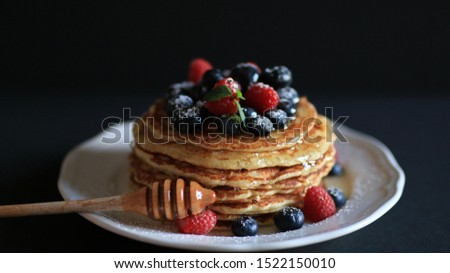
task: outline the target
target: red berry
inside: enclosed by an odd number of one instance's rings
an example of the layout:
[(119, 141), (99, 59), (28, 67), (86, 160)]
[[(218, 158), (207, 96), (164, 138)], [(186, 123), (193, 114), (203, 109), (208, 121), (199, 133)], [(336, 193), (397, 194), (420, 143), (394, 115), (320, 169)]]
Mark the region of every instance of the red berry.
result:
[(195, 215), (190, 215), (186, 217), (181, 219), (177, 219), (175, 222), (178, 228), (181, 233), (203, 235), (209, 233), (214, 227), (217, 221), (217, 217), (215, 213), (210, 210), (207, 210), (203, 212)]
[(217, 115), (232, 115), (238, 112), (237, 102), (239, 99), (237, 96), (237, 91), (240, 88), (238, 83), (231, 78), (226, 78), (219, 81), (215, 84), (213, 88), (210, 92), (215, 92), (215, 88), (225, 85), (231, 90), (231, 94), (220, 98), (220, 99), (212, 101), (207, 101), (204, 106), (210, 112)]
[(202, 58), (198, 58), (193, 60), (192, 60), (189, 66), (188, 79), (190, 81), (195, 83), (199, 83), (201, 80), (205, 72), (213, 68), (211, 64), (206, 60)]
[(206, 102), (204, 106), (209, 112), (218, 115), (232, 115), (237, 113), (238, 109), (236, 104), (235, 99), (226, 98), (222, 98), (222, 99), (216, 101)]
[(232, 78), (228, 77), (218, 81), (214, 86), (213, 89), (219, 86), (224, 85), (228, 86), (231, 91), (232, 91), (232, 95), (227, 98), (232, 98), (236, 97), (237, 91), (238, 90), (240, 90), (240, 86), (239, 86), (238, 82), (234, 81)]
[(307, 190), (304, 201), (303, 211), (307, 219), (311, 221), (316, 222), (320, 221), (335, 214), (336, 210), (335, 204), (332, 198), (324, 188), (319, 186), (313, 186)]
[(245, 94), (245, 104), (250, 107), (255, 109), (258, 113), (262, 114), (268, 110), (274, 109), (277, 107), (279, 100), (279, 96), (277, 92), (273, 88), (268, 85), (261, 83), (257, 83), (249, 87), (249, 88)]

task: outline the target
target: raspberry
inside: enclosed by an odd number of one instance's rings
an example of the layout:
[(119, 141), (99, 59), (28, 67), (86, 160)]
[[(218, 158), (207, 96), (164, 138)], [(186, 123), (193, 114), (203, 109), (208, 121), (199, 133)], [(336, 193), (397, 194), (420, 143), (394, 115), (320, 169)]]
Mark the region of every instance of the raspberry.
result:
[(222, 98), (222, 99), (205, 103), (204, 107), (211, 113), (218, 115), (232, 115), (237, 113), (238, 109), (236, 103), (234, 99), (224, 98)]
[[(226, 78), (221, 80), (220, 80), (215, 84), (213, 88), (205, 97), (206, 101), (205, 108), (210, 112), (217, 115), (232, 115), (238, 113), (238, 108), (237, 104), (240, 98), (239, 94), (239, 84), (231, 78)], [(222, 87), (227, 86), (224, 88)]]
[(316, 222), (320, 221), (336, 213), (336, 207), (334, 202), (332, 198), (324, 188), (319, 186), (313, 186), (307, 190), (304, 201), (303, 211), (307, 219), (311, 221)]
[[(214, 86), (213, 88), (215, 88), (224, 85), (228, 86), (231, 91), (232, 91), (232, 95), (228, 96), (228, 98), (232, 98), (236, 97), (237, 91), (238, 90), (240, 90), (240, 87), (238, 83), (231, 78), (229, 77), (218, 81)], [(238, 97), (237, 99), (239, 99)]]
[(175, 222), (178, 228), (181, 233), (190, 234), (203, 235), (209, 233), (214, 227), (217, 221), (217, 217), (215, 213), (210, 210), (207, 210), (199, 214), (194, 215), (190, 215), (186, 217), (181, 219), (177, 219)]
[(277, 107), (279, 100), (279, 96), (277, 92), (273, 88), (268, 85), (261, 83), (257, 83), (249, 87), (249, 88), (245, 94), (246, 101), (246, 105), (255, 109), (258, 113), (262, 114), (268, 110), (274, 109)]
[(189, 66), (188, 79), (190, 81), (195, 83), (199, 83), (200, 82), (202, 78), (204, 73), (209, 70), (212, 69), (212, 65), (206, 60), (201, 58), (197, 58), (197, 59), (192, 60)]

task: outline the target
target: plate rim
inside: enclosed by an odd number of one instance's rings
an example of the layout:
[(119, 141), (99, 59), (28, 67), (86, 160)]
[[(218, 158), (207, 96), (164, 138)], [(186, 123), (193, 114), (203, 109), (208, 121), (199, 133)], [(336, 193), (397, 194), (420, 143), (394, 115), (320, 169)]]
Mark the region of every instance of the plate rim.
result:
[[(236, 244), (206, 244), (202, 242), (198, 242), (195, 244), (173, 240), (169, 241), (161, 237), (149, 237), (143, 236), (124, 228), (118, 227), (117, 222), (103, 215), (90, 213), (79, 213), (82, 217), (104, 229), (124, 237), (151, 244), (179, 249), (202, 251), (228, 251), (226, 252), (239, 251), (245, 252), (252, 251), (261, 251), (287, 249), (297, 247), (301, 247), (326, 241), (340, 237), (356, 231), (374, 222), (386, 213), (398, 202), (402, 195), (405, 184), (405, 174), (403, 170), (388, 147), (379, 140), (372, 136), (343, 125), (339, 127), (345, 132), (344, 134), (360, 140), (378, 149), (398, 176), (397, 181), (393, 181), (395, 184), (395, 193), (369, 214), (354, 223), (339, 229), (311, 235), (273, 242), (265, 242), (257, 243), (253, 242)], [(80, 148), (94, 141), (101, 136), (105, 132), (100, 133), (74, 147), (64, 158), (59, 177), (57, 186), (60, 193), (65, 200), (72, 200), (66, 191), (62, 178), (68, 170), (68, 166), (72, 158)]]

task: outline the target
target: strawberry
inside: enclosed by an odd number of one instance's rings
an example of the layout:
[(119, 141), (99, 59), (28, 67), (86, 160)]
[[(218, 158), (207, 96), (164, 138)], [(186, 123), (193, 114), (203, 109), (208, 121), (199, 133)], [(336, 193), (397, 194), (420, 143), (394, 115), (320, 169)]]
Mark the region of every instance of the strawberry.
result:
[(188, 80), (197, 84), (198, 83), (200, 82), (205, 72), (213, 68), (211, 64), (206, 60), (202, 58), (197, 58), (193, 60), (192, 60), (189, 66), (188, 76)]
[(277, 92), (273, 88), (268, 85), (261, 83), (256, 83), (249, 87), (245, 94), (246, 102), (247, 106), (255, 109), (259, 114), (263, 114), (267, 110), (275, 109), (277, 107), (279, 100), (279, 96)]
[(181, 233), (189, 234), (204, 235), (210, 232), (214, 227), (217, 221), (217, 217), (215, 213), (210, 210), (206, 210), (196, 215), (190, 215), (186, 217), (181, 219), (177, 219), (175, 222), (178, 228)]
[(204, 98), (206, 101), (204, 107), (210, 112), (217, 115), (231, 115), (236, 114), (239, 110), (239, 100), (243, 98), (241, 93), (239, 84), (231, 78), (226, 78), (219, 81), (214, 85), (213, 89), (206, 94)]
[(322, 187), (318, 186), (313, 186), (307, 190), (304, 201), (303, 211), (307, 219), (313, 222), (317, 222), (323, 220), (328, 217), (336, 213), (336, 207), (332, 197), (328, 194), (327, 190)]

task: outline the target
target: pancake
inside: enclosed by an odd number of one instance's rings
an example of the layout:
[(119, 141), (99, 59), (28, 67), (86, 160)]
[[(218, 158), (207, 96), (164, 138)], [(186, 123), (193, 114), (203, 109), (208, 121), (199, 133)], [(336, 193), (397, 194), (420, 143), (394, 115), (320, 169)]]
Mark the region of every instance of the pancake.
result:
[[(303, 181), (302, 185), (294, 189), (281, 190), (277, 191), (269, 190), (238, 190), (236, 195), (232, 195), (228, 199), (228, 196), (224, 198), (224, 194), (219, 192), (217, 201), (213, 204), (209, 206), (210, 209), (223, 215), (248, 215), (272, 213), (288, 206), (294, 206), (301, 207), (303, 204), (304, 197), (308, 188), (320, 185), (323, 176), (327, 174), (333, 165), (329, 165), (320, 172), (313, 173), (306, 178), (302, 177), (298, 179)], [(250, 195), (244, 199), (230, 200), (229, 199), (235, 199), (238, 195), (241, 199), (243, 196), (238, 194), (242, 192)]]
[(216, 131), (209, 129), (207, 134), (205, 130), (188, 135), (181, 135), (172, 128), (167, 114), (164, 109), (165, 104), (163, 100), (158, 101), (150, 107), (147, 113), (136, 121), (137, 126), (134, 134), (137, 144), (145, 143), (147, 137), (151, 137), (153, 143), (166, 144), (171, 142), (179, 144), (184, 143), (198, 146), (205, 149), (214, 150), (230, 150), (262, 152), (263, 151), (270, 151), (293, 147), (311, 127), (312, 123), (317, 116), (317, 112), (313, 104), (308, 101), (306, 97), (302, 97), (299, 102), (297, 108), (297, 112), (294, 121), (284, 130), (276, 130), (269, 136), (265, 138), (245, 136), (225, 137)]
[[(322, 177), (326, 175), (334, 164), (334, 160), (326, 160), (320, 169), (313, 172), (309, 172), (302, 176), (293, 177), (270, 184), (262, 184), (258, 187), (250, 188), (245, 188), (226, 186), (222, 186), (212, 187), (216, 194), (216, 202), (210, 206), (210, 209), (223, 215), (247, 215), (271, 213), (277, 211), (286, 206), (295, 205), (299, 206), (302, 202), (307, 189), (312, 186), (319, 185), (321, 181)], [(168, 175), (145, 167), (145, 164), (139, 164), (140, 159), (133, 155), (130, 156), (131, 166), (131, 180), (139, 184), (151, 187), (152, 182), (159, 182), (167, 178)], [(196, 180), (201, 184), (206, 185), (200, 180)]]
[[(311, 181), (319, 180), (329, 172), (333, 164), (332, 162), (327, 162), (322, 168), (315, 172), (310, 173), (307, 175), (294, 177), (282, 180), (272, 184), (265, 184), (252, 188), (247, 188), (226, 186), (210, 187), (212, 189), (216, 192), (217, 202), (235, 201), (241, 199), (247, 200), (249, 198), (256, 196), (281, 193), (299, 193), (299, 189), (301, 189), (301, 193), (305, 187), (308, 187), (316, 183)], [(132, 164), (133, 167), (130, 170), (130, 176), (131, 180), (139, 184), (150, 187), (153, 182), (162, 182), (166, 179), (174, 180), (175, 178), (160, 172), (144, 170), (140, 168), (136, 164)], [(199, 180), (191, 180), (184, 178), (188, 181), (195, 181), (201, 184), (205, 187), (208, 187)]]
[[(270, 151), (256, 152), (252, 151), (246, 152), (239, 150), (211, 150), (203, 148), (198, 145), (188, 144), (179, 144), (174, 142), (170, 142), (163, 145), (157, 143), (152, 137), (134, 136), (138, 139), (144, 139), (144, 143), (136, 143), (135, 146), (151, 153), (157, 153), (166, 155), (177, 160), (186, 162), (196, 166), (214, 169), (236, 170), (247, 169), (255, 169), (278, 166), (286, 167), (301, 164), (319, 159), (333, 144), (334, 136), (332, 133), (331, 122), (322, 116), (318, 116), (316, 126), (309, 131), (308, 137), (314, 141), (306, 141), (306, 136), (298, 141), (293, 147)], [(139, 129), (138, 123), (134, 131), (135, 134), (143, 134), (143, 130)]]
[(295, 194), (297, 195), (302, 194), (305, 189), (304, 185), (299, 187), (286, 189), (240, 189), (224, 187), (225, 188), (214, 188), (214, 192), (216, 193), (217, 203), (246, 203), (250, 200), (257, 200), (263, 196), (271, 196), (279, 194)]
[(247, 202), (243, 203), (239, 202), (231, 203), (220, 203), (216, 202), (208, 207), (215, 212), (227, 215), (227, 214), (246, 215), (269, 213), (275, 212), (287, 206), (294, 205), (298, 203), (303, 200), (302, 196), (298, 194), (277, 194), (266, 197), (262, 197), (257, 200), (253, 202)]
[[(305, 176), (318, 170), (326, 164), (334, 164), (334, 160), (335, 150), (332, 144), (327, 151), (317, 160), (304, 163), (288, 167), (270, 167), (253, 170), (242, 169), (238, 171), (230, 170), (210, 169), (197, 166), (184, 162), (176, 160), (164, 155), (149, 153), (135, 147), (134, 152), (130, 160), (132, 167), (132, 171), (139, 172), (140, 180), (144, 183), (151, 183), (153, 179), (157, 179), (150, 174), (155, 171), (166, 175), (164, 179), (168, 176), (172, 178), (182, 177), (187, 179), (196, 181), (209, 188), (221, 186), (226, 186), (238, 188), (259, 188), (263, 187), (268, 188), (281, 187), (277, 182), (284, 181), (290, 178), (301, 176)], [(158, 175), (164, 177), (164, 175)]]

